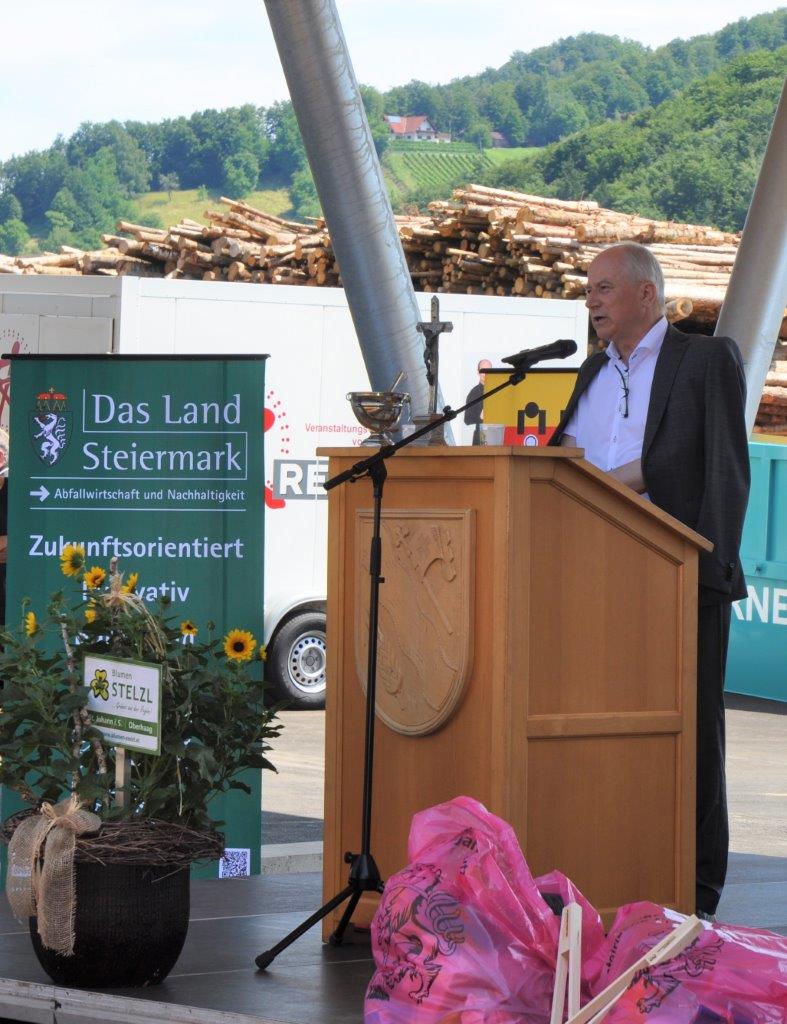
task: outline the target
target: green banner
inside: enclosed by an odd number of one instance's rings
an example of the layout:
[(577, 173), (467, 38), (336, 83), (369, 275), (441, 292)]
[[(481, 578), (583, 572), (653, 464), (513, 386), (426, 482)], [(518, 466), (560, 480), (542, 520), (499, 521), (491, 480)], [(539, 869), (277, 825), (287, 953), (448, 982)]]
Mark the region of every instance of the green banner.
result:
[[(165, 595), (174, 621), (190, 620), (203, 627), (211, 619), (222, 634), (233, 627), (250, 631), (260, 643), (263, 635), (263, 539), (264, 471), (263, 446), (264, 356), (219, 358), (93, 357), (13, 357), (9, 474), (7, 618), (13, 624), (24, 596), (31, 597), (33, 609), (45, 607), (49, 594), (64, 587), (58, 557), (67, 543), (85, 546), (86, 564), (106, 566), (116, 556), (121, 573), (138, 573), (137, 591), (150, 603)], [(251, 872), (259, 872), (261, 772), (248, 772), (243, 779), (253, 787), (251, 797), (236, 790), (214, 801), (213, 816), (226, 820), (227, 847), (250, 850)], [(3, 800), (2, 817), (16, 810), (10, 793)]]

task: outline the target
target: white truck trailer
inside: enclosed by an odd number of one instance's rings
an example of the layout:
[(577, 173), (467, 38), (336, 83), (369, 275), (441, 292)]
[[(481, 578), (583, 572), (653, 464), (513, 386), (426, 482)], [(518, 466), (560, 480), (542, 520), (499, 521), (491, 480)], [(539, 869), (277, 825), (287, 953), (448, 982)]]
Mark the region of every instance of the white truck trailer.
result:
[[(18, 276), (0, 276), (0, 350), (47, 354), (71, 352), (176, 355), (268, 353), (265, 404), (266, 485), (265, 606), (261, 632), (268, 647), (266, 677), (277, 695), (300, 707), (322, 707), (325, 693), (327, 501), (322, 485), (328, 462), (316, 456), (317, 447), (360, 445), (367, 432), (355, 421), (346, 393), (370, 387), (343, 290), (338, 289), (136, 278)], [(443, 335), (440, 345), (440, 380), (444, 401), (457, 408), (478, 380), (477, 363), (562, 338), (574, 338), (579, 345), (576, 355), (558, 365), (579, 366), (585, 351), (587, 312), (579, 301), (440, 295), (440, 318), (454, 322), (453, 333)], [(8, 426), (8, 365), (0, 367), (0, 426)], [(455, 443), (470, 443), (473, 429), (458, 418), (452, 426)], [(430, 294), (417, 294), (424, 321), (430, 318)]]

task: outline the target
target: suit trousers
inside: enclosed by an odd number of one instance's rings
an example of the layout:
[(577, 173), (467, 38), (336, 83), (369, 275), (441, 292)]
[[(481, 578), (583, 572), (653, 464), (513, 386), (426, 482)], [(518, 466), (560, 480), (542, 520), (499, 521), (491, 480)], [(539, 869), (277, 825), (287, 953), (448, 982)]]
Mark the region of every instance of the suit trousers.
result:
[(715, 913), (726, 878), (729, 841), (725, 769), (725, 714), (723, 694), (731, 614), (731, 603), (700, 605), (698, 623), (697, 719), (696, 872), (696, 908), (710, 914)]

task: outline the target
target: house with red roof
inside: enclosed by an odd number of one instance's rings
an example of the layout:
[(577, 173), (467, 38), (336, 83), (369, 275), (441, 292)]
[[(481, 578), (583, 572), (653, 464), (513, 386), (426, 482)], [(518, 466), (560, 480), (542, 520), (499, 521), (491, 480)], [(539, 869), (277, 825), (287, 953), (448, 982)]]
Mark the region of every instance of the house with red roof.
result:
[(451, 136), (447, 133), (440, 133), (434, 128), (426, 115), (401, 116), (397, 115), (385, 115), (384, 118), (395, 138), (400, 140), (413, 141), (451, 142)]

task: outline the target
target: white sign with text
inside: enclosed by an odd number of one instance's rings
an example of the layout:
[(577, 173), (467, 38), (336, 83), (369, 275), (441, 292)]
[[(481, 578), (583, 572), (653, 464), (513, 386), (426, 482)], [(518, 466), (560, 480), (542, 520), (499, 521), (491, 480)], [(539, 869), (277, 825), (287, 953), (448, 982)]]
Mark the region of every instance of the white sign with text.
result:
[(111, 745), (156, 755), (160, 754), (161, 738), (161, 666), (153, 664), (86, 654), (84, 661), (84, 683), (88, 690), (87, 706), (93, 723)]

